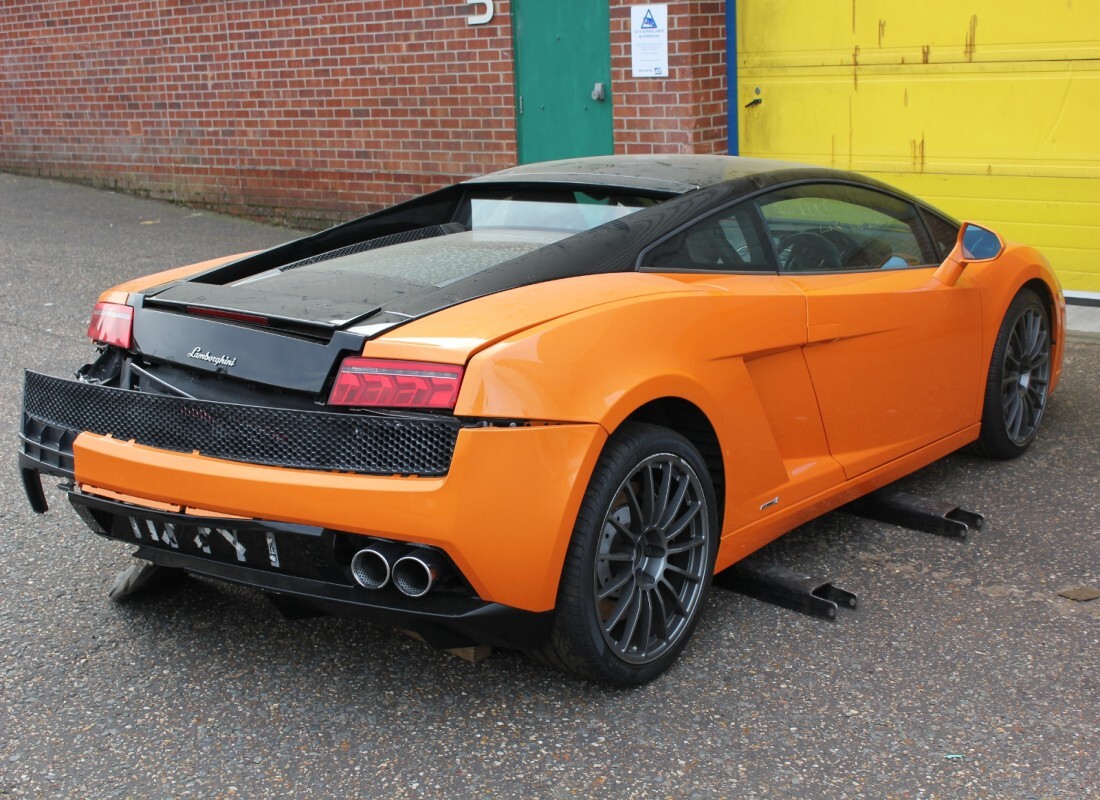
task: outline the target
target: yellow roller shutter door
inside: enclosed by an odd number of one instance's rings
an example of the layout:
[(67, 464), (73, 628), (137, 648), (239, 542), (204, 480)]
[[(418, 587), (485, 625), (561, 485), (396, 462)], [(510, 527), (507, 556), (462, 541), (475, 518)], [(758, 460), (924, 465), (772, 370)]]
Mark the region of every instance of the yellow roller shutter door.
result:
[(1048, 256), (1066, 288), (1100, 293), (1100, 2), (1001, 0), (899, 2), (888, 0), (737, 0), (739, 129), (741, 154), (794, 160), (852, 169), (878, 177), (924, 198), (960, 218), (984, 221), (1013, 239), (1037, 245)]

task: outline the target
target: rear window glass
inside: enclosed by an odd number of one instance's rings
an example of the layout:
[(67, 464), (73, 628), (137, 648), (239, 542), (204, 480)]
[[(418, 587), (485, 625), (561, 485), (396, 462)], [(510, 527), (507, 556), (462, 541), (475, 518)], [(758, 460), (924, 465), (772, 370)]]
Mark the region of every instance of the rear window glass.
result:
[(592, 191), (547, 189), (533, 190), (520, 187), (514, 190), (504, 189), (472, 193), (465, 198), (455, 219), (473, 230), (493, 228), (558, 231), (574, 233), (584, 231), (622, 217), (659, 202), (653, 198), (619, 193), (596, 193)]

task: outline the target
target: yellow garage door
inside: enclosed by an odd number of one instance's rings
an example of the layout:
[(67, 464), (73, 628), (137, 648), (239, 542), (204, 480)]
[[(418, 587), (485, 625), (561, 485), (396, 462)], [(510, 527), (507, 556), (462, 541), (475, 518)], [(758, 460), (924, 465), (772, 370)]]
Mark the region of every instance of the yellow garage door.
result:
[(737, 108), (741, 154), (794, 160), (856, 170), (908, 190), (960, 218), (985, 222), (1010, 238), (1038, 246), (1052, 262), (1066, 289), (1100, 293), (1100, 3), (1093, 0), (923, 0), (917, 3), (888, 0), (737, 0)]

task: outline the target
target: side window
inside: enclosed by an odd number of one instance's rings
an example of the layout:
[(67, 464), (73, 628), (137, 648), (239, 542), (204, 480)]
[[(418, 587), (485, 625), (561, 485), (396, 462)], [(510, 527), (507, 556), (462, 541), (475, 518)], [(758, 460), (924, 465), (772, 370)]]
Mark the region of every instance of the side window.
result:
[(819, 271), (852, 271), (905, 268), (930, 265), (939, 260), (915, 206), (899, 198), (873, 190), (843, 184), (796, 185), (773, 192), (757, 200), (778, 254), (781, 272)]
[(775, 270), (769, 263), (766, 243), (761, 234), (754, 209), (749, 203), (743, 203), (700, 220), (655, 246), (643, 255), (641, 266), (645, 268), (668, 270), (762, 271)]
[(922, 214), (927, 227), (938, 250), (937, 257), (941, 261), (947, 257), (956, 244), (960, 226), (946, 220), (938, 215), (923, 209)]

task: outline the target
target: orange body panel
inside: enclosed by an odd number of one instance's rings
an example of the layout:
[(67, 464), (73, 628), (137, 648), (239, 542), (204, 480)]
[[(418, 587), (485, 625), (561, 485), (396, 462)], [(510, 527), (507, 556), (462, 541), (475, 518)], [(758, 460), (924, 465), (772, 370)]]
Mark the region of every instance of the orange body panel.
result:
[(681, 281), (658, 276), (633, 273), (620, 273), (609, 275), (596, 275), (531, 285), (492, 295), (444, 309), (405, 325), (382, 337), (368, 342), (363, 351), (365, 357), (419, 360), (453, 364), (465, 364), (473, 354), (496, 342), (529, 328), (578, 311), (621, 301), (625, 297), (644, 297), (692, 290)]
[(855, 478), (829, 487), (815, 495), (789, 505), (739, 529), (724, 531), (715, 569), (720, 571), (742, 559), (794, 528), (859, 497), (886, 485), (949, 454), (977, 438), (980, 426), (975, 425)]
[(222, 257), (179, 267), (140, 277), (115, 286), (100, 295), (99, 301), (125, 304), (130, 292), (138, 292), (167, 283), (180, 280), (243, 258), (259, 251), (250, 252)]
[[(456, 413), (473, 416), (595, 422), (613, 432), (632, 413), (650, 401), (676, 397), (692, 403), (708, 417), (721, 442), (726, 473), (727, 497), (724, 530), (736, 529), (760, 517), (760, 506), (773, 498), (775, 487), (788, 487), (783, 503), (805, 498), (842, 479), (838, 466), (825, 449), (784, 453), (772, 425), (785, 425), (787, 420), (770, 417), (746, 363), (774, 360), (769, 391), (782, 391), (782, 385), (806, 388), (805, 366), (798, 356), (805, 341), (805, 299), (790, 283), (775, 276), (640, 276), (660, 284), (675, 280), (694, 292), (634, 298), (584, 311), (524, 331), (483, 351), (471, 360)], [(802, 424), (818, 431), (821, 446), (820, 422), (811, 418)]]
[(809, 326), (832, 327), (831, 337), (809, 344), (805, 351), (831, 450), (850, 479), (966, 427), (980, 417), (982, 354), (982, 308), (980, 292), (967, 275), (951, 288), (932, 278), (933, 268), (791, 277), (807, 297)]
[(239, 516), (306, 524), (436, 546), (446, 551), (483, 599), (537, 612), (553, 608), (561, 565), (587, 479), (607, 436), (597, 425), (564, 425), (506, 429), (464, 429), (459, 434), (451, 474), (442, 478), (402, 478), (305, 471), (244, 464), (158, 450), (93, 434), (80, 434), (73, 447), (77, 481), (100, 490)]

